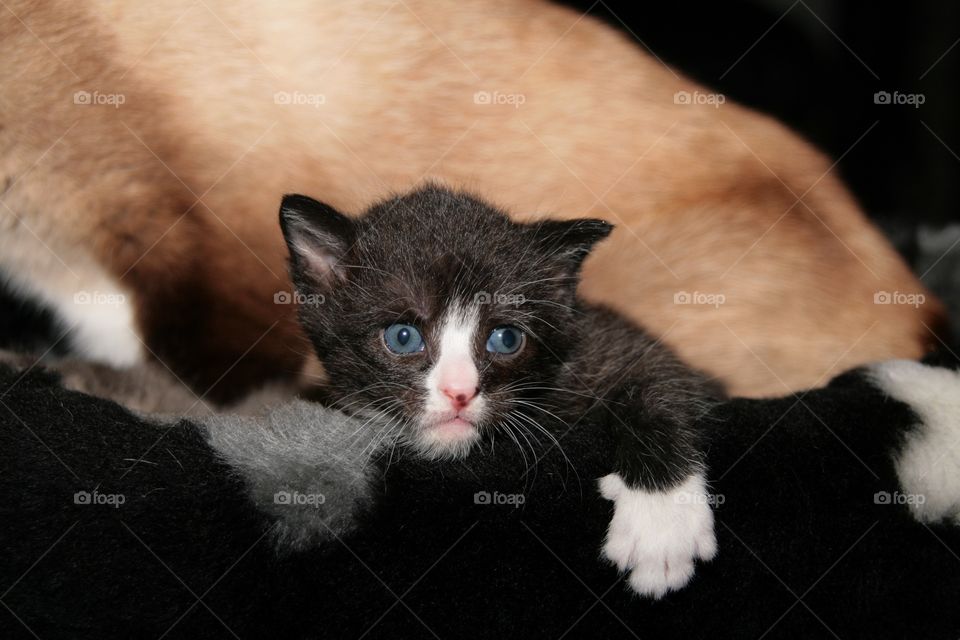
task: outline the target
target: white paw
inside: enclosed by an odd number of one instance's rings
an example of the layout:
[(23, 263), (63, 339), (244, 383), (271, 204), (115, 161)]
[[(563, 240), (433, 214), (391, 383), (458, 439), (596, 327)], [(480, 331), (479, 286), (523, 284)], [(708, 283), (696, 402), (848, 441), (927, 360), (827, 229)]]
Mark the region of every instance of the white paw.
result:
[(960, 399), (960, 371), (924, 365), (914, 361), (894, 360), (870, 366), (870, 377), (874, 383), (890, 396), (909, 405), (918, 420), (906, 433), (899, 451), (893, 454), (902, 497), (917, 521), (931, 523), (950, 518), (960, 525)]
[(670, 591), (684, 587), (693, 577), (695, 560), (711, 560), (717, 552), (713, 515), (704, 477), (698, 474), (690, 476), (684, 483), (669, 491), (657, 492), (630, 489), (618, 474), (610, 474), (600, 479), (600, 490), (603, 497), (614, 502), (614, 512), (602, 554), (622, 571), (629, 572), (629, 584), (636, 593), (658, 599)]

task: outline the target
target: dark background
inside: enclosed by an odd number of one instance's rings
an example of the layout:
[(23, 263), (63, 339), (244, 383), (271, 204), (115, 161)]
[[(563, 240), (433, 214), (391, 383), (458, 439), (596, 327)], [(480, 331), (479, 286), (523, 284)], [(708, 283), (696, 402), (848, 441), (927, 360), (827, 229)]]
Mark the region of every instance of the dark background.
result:
[[(666, 2), (576, 0), (560, 2), (602, 19), (632, 36), (666, 63), (735, 100), (778, 117), (836, 159), (845, 153), (876, 121), (876, 126), (844, 157), (837, 168), (871, 216), (887, 229), (921, 223), (939, 226), (957, 220), (960, 207), (960, 4), (954, 0), (890, 1), (850, 0), (682, 0)], [(874, 104), (875, 91), (924, 94), (923, 106)]]

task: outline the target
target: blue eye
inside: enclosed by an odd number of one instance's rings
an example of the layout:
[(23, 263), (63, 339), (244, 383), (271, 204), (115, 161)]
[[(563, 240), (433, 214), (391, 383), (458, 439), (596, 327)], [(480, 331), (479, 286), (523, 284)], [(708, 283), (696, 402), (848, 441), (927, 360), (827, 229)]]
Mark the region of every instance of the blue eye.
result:
[(396, 354), (409, 354), (423, 351), (425, 347), (423, 339), (418, 329), (412, 325), (404, 324), (392, 324), (384, 330), (384, 342), (387, 349)]
[(509, 355), (518, 352), (523, 345), (524, 339), (524, 334), (520, 329), (510, 326), (498, 327), (492, 331), (487, 341), (486, 346), (487, 351), (498, 354)]

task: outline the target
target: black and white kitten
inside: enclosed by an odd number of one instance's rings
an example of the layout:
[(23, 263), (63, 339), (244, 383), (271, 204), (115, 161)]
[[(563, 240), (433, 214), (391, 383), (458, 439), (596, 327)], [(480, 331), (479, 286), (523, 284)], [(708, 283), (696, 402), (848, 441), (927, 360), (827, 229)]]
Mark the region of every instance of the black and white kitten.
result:
[(545, 428), (559, 436), (580, 420), (609, 427), (616, 434), (618, 451), (599, 489), (615, 508), (602, 554), (629, 575), (629, 583), (637, 593), (657, 598), (688, 583), (696, 560), (711, 560), (716, 552), (713, 516), (708, 499), (698, 420), (710, 405), (712, 388), (708, 381), (679, 362), (668, 349), (614, 312), (582, 302), (576, 295), (580, 266), (595, 244), (611, 233), (612, 225), (600, 220), (547, 221), (528, 224), (513, 223), (505, 213), (471, 195), (432, 185), (378, 203), (358, 218), (348, 218), (331, 207), (299, 194), (284, 197), (279, 218), (290, 253), (291, 275), (298, 294), (301, 320), (329, 376), (329, 401), (341, 411), (390, 421), (401, 442), (428, 458), (465, 456), (486, 438), (498, 432), (516, 433), (526, 428)]

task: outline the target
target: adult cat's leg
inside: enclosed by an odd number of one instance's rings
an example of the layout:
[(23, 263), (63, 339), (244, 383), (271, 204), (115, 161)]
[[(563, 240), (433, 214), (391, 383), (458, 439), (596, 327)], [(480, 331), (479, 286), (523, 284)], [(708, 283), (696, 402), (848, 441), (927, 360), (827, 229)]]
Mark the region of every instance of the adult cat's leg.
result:
[(0, 222), (4, 228), (0, 236), (0, 276), (13, 293), (52, 311), (62, 331), (66, 332), (65, 343), (75, 353), (91, 360), (119, 367), (131, 366), (143, 360), (145, 355), (140, 333), (136, 325), (134, 298), (129, 287), (111, 274), (80, 246), (60, 247), (51, 239), (44, 241), (13, 213), (0, 206)]
[(144, 361), (128, 367), (120, 368), (74, 357), (45, 358), (38, 354), (0, 350), (0, 362), (16, 370), (26, 372), (41, 368), (59, 374), (61, 385), (67, 389), (114, 401), (132, 411), (144, 415), (162, 414), (183, 417), (210, 415), (217, 411), (216, 407), (199, 396), (160, 363), (149, 361)]
[(904, 435), (898, 448), (892, 454), (900, 486), (900, 494), (913, 515), (919, 522), (934, 523), (946, 520), (960, 526), (960, 405), (956, 400), (960, 395), (960, 372), (948, 368), (934, 367), (908, 360), (892, 360), (867, 367), (868, 378), (889, 396), (908, 405), (915, 416), (915, 422)]
[[(203, 137), (206, 127), (196, 122), (196, 113), (171, 95), (170, 82), (144, 73), (143, 49), (125, 38), (104, 37), (116, 27), (116, 12), (68, 2), (14, 2), (0, 13), (0, 37), (4, 52), (0, 84), (6, 88), (0, 132), (0, 271), (13, 289), (52, 310), (66, 334), (62, 342), (74, 355), (124, 368), (148, 359), (159, 359), (198, 394), (226, 403), (272, 378), (291, 378), (298, 373), (307, 347), (297, 325), (284, 268), (285, 252), (274, 214), (279, 186), (250, 189), (252, 179), (234, 174), (262, 146), (268, 146), (268, 122), (233, 145), (219, 144)], [(124, 33), (135, 41), (138, 31), (130, 24)]]

